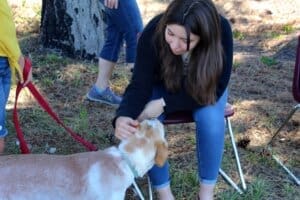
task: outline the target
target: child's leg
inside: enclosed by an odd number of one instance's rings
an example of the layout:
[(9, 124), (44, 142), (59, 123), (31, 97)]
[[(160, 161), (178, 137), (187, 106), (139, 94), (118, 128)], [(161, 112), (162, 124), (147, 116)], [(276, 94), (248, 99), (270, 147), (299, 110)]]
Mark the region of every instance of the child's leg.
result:
[(5, 121), (6, 112), (5, 109), (9, 94), (11, 81), (11, 74), (10, 69), (7, 58), (0, 57), (0, 152), (1, 154), (4, 150), (4, 138), (7, 134), (7, 131)]

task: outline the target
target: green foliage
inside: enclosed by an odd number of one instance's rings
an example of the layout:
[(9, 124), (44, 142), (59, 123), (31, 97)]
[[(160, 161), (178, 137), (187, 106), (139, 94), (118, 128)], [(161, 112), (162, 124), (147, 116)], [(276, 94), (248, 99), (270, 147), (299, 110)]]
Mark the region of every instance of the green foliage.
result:
[(85, 107), (81, 107), (79, 113), (79, 120), (77, 124), (78, 127), (76, 128), (81, 131), (85, 131), (88, 130), (88, 112), (86, 108)]
[(96, 74), (98, 73), (98, 65), (96, 64), (91, 64), (88, 66), (88, 70), (91, 72), (89, 73)]
[(58, 54), (51, 53), (49, 54), (47, 54), (45, 58), (45, 62), (50, 64), (51, 63), (59, 63), (63, 61), (63, 58), (62, 57), (57, 55)]
[(285, 183), (283, 186), (283, 191), (284, 195), (286, 198), (287, 199), (291, 199), (291, 200), (298, 196), (299, 198), (300, 196), (300, 190), (297, 190), (297, 188), (295, 188), (293, 184), (295, 183)]
[(281, 39), (279, 38), (283, 36), (278, 32), (272, 31), (273, 32), (268, 32), (266, 33), (266, 37), (273, 39)]
[(218, 198), (216, 199), (223, 200), (240, 200), (242, 199), (242, 195), (237, 192), (234, 189), (230, 189), (226, 191), (219, 194), (218, 193)]
[(41, 80), (41, 82), (44, 87), (48, 87), (53, 86), (53, 80), (52, 80), (47, 77), (45, 77), (45, 78)]
[(191, 144), (189, 145), (196, 145), (196, 139), (194, 134), (192, 134), (187, 137), (187, 142)]
[(288, 24), (287, 24), (285, 25), (284, 25), (282, 29), (285, 34), (289, 34), (293, 32), (294, 30), (293, 26)]
[(233, 188), (230, 188), (230, 189), (218, 194), (218, 198), (216, 199), (223, 200), (258, 200), (267, 199), (269, 187), (266, 181), (262, 180), (264, 179), (257, 178), (250, 184), (248, 184), (248, 186), (247, 191), (242, 194), (237, 193)]
[(233, 37), (234, 39), (243, 40), (245, 39), (245, 37), (244, 33), (241, 32), (237, 30), (234, 30), (233, 33)]
[(257, 178), (251, 185), (248, 189), (246, 195), (245, 193), (244, 199), (259, 200), (266, 199), (266, 198), (268, 194), (268, 190), (269, 190), (267, 182), (263, 179), (259, 178)]
[(81, 72), (77, 70), (77, 72), (76, 70), (73, 74), (72, 85), (77, 88), (81, 86), (81, 85), (85, 83), (82, 81), (82, 76), (81, 78), (82, 73)]
[(260, 60), (264, 65), (269, 66), (269, 67), (277, 64), (278, 62), (273, 58), (265, 56), (262, 56), (260, 59)]
[(234, 70), (238, 69), (241, 65), (241, 63), (234, 61), (232, 68), (233, 66), (233, 70)]
[(190, 170), (174, 169), (176, 170), (172, 171), (172, 180), (171, 185), (172, 189), (174, 189), (176, 195), (176, 199), (194, 199), (197, 194), (199, 187), (199, 181), (197, 177), (198, 177), (196, 170)]

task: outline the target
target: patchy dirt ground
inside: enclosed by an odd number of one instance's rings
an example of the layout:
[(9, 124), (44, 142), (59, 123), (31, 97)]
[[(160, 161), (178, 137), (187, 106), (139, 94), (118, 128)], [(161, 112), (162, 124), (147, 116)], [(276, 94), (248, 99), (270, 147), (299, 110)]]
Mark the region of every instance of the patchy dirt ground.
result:
[[(247, 192), (243, 195), (237, 195), (221, 178), (218, 183), (216, 191), (216, 199), (256, 199), (289, 200), (300, 199), (299, 186), (295, 185), (282, 169), (266, 154), (261, 151), (287, 116), (289, 112), (296, 103), (292, 95), (292, 82), (294, 65), (296, 54), (297, 35), (300, 35), (300, 1), (294, 0), (214, 0), (219, 9), (231, 22), (234, 33), (234, 62), (230, 88), (229, 102), (233, 104), (235, 109), (235, 114), (232, 118), (232, 124), (239, 146), (239, 150), (242, 166), (248, 186)], [(36, 23), (31, 23), (28, 16), (37, 17), (31, 14), (17, 20), (18, 30), (21, 34), (25, 23), (34, 25), (27, 34), (23, 34), (20, 41), (23, 51), (31, 52), (34, 65), (34, 75), (35, 83), (61, 117), (73, 128), (102, 149), (116, 142), (110, 138), (113, 132), (111, 122), (115, 108), (86, 101), (84, 97), (90, 86), (94, 82), (97, 72), (97, 63), (66, 58), (54, 51), (44, 49), (39, 45), (38, 30)], [(22, 124), (27, 140), (32, 146), (32, 153), (47, 152), (49, 147), (55, 147), (58, 153), (72, 153), (86, 150), (75, 142), (45, 114), (38, 107), (33, 99), (24, 94), (20, 104), (20, 113)], [(194, 199), (197, 188), (197, 182), (188, 175), (193, 174), (196, 168), (194, 135), (194, 124), (186, 124), (166, 127), (170, 149), (170, 158), (173, 183), (172, 187), (178, 199)], [(296, 113), (283, 130), (274, 141), (274, 150), (283, 161), (290, 166), (299, 178), (300, 172), (300, 158), (299, 154), (300, 142), (300, 113)], [(153, 16), (163, 10), (166, 6), (168, 1), (138, 0), (145, 24)], [(128, 69), (123, 67), (123, 63), (121, 59), (119, 64), (113, 75), (112, 86), (120, 95), (128, 83), (130, 73)], [(223, 166), (235, 180), (238, 180), (231, 156), (229, 141), (227, 141)], [(18, 148), (15, 144), (15, 137), (12, 123), (9, 121), (11, 133), (8, 139), (7, 153), (18, 153)], [(11, 118), (14, 95), (12, 91), (7, 109), (9, 118)], [(17, 12), (20, 5), (15, 3), (15, 16), (18, 16)], [(130, 193), (127, 199), (134, 199)]]

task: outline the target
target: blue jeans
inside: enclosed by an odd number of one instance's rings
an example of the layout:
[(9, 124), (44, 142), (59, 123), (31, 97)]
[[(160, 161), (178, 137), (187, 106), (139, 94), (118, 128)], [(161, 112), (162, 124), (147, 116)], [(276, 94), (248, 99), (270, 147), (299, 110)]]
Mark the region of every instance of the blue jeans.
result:
[(9, 94), (10, 90), (11, 80), (11, 72), (10, 67), (8, 61), (8, 59), (4, 57), (0, 57), (0, 138), (2, 138), (6, 136), (7, 135), (7, 131), (5, 121), (6, 113), (5, 109)]
[[(227, 89), (220, 99), (213, 105), (201, 107), (193, 111), (193, 117), (196, 124), (196, 145), (198, 165), (198, 174), (200, 182), (206, 184), (215, 184), (217, 180), (219, 168), (220, 168), (222, 159), (224, 144), (225, 125), (224, 114), (228, 95)], [(170, 181), (169, 169), (169, 165), (167, 161), (164, 166), (160, 167), (155, 165), (148, 173), (149, 176), (154, 188), (158, 189), (170, 184), (169, 183)], [(166, 92), (159, 88), (155, 88), (153, 94), (152, 99), (156, 99), (161, 97), (162, 92)], [(159, 118), (162, 121), (165, 117), (163, 113)]]
[[(143, 28), (143, 24), (141, 16), (136, 0), (119, 0), (118, 7), (117, 9), (110, 9), (105, 6), (105, 11), (107, 23), (106, 32), (107, 32), (105, 42), (103, 47), (100, 53), (100, 57), (106, 60), (113, 62), (117, 62), (120, 50), (124, 39), (126, 44), (126, 63), (132, 63), (135, 61), (136, 53), (137, 42), (139, 34), (141, 33)], [(100, 0), (101, 4), (105, 0)]]

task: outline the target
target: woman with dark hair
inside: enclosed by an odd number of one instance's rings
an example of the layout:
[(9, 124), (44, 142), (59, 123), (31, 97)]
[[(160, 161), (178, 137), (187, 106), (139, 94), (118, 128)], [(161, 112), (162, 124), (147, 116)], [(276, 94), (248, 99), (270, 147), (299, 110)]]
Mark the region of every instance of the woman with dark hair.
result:
[[(122, 140), (131, 136), (135, 131), (139, 121), (149, 118), (158, 118), (162, 121), (167, 114), (177, 111), (192, 111), (196, 126), (196, 139), (198, 166), (200, 185), (198, 197), (202, 200), (213, 199), (213, 191), (221, 164), (224, 141), (225, 126), (224, 119), (224, 112), (227, 100), (227, 89), (231, 71), (233, 55), (233, 44), (231, 27), (227, 20), (219, 14), (211, 0), (173, 0), (164, 13), (153, 18), (145, 28), (138, 42), (137, 54), (132, 79), (126, 90), (122, 101), (117, 111), (113, 123), (115, 127), (115, 136)], [(149, 172), (151, 182), (158, 192), (159, 199), (174, 199), (170, 187), (169, 164), (165, 163), (163, 167), (154, 166)]]

